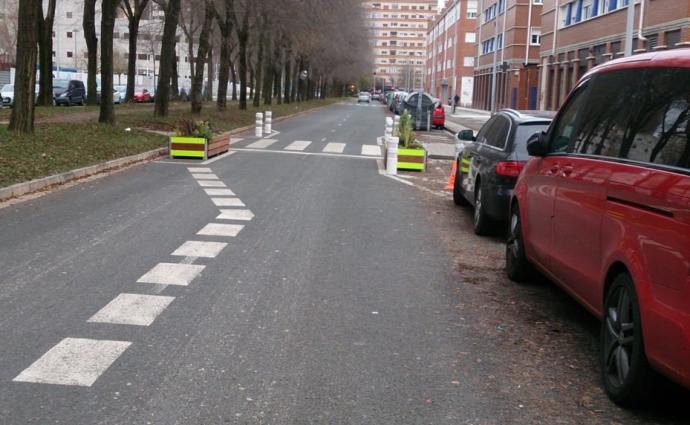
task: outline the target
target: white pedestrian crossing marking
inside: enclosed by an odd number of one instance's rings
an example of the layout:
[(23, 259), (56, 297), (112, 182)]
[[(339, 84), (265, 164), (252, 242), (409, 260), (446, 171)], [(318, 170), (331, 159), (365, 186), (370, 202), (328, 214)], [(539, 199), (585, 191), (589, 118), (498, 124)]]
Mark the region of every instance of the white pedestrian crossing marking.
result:
[(363, 145), (361, 149), (361, 153), (362, 155), (375, 156), (379, 156), (381, 155), (381, 151), (378, 145)]
[(104, 307), (92, 316), (88, 321), (94, 323), (106, 323), (128, 325), (147, 326), (151, 325), (156, 318), (176, 297), (139, 294), (121, 293)]
[(204, 269), (204, 265), (183, 264), (171, 263), (159, 263), (152, 269), (137, 280), (138, 283), (150, 283), (168, 285), (178, 285), (185, 286), (189, 285), (194, 278)]
[(217, 206), (228, 207), (243, 207), (246, 205), (238, 198), (211, 198), (212, 202)]
[(12, 380), (16, 382), (26, 382), (52, 384), (83, 386), (90, 387), (116, 360), (131, 344), (131, 342), (121, 341), (100, 340), (77, 338), (65, 338)]
[(221, 181), (211, 180), (197, 180), (200, 186), (205, 187), (226, 187), (225, 183)]
[(218, 236), (235, 237), (243, 229), (244, 225), (230, 224), (209, 223), (199, 231), (198, 230), (197, 235), (214, 236)]
[(212, 196), (234, 196), (235, 194), (232, 190), (228, 189), (215, 189), (211, 188), (209, 189), (204, 189), (207, 195)]
[(331, 142), (326, 145), (322, 151), (324, 152), (333, 153), (341, 153), (343, 152), (346, 145), (345, 143), (339, 143)]
[(192, 177), (199, 180), (219, 180), (219, 179), (215, 174), (211, 173), (194, 173), (193, 172)]
[(188, 167), (188, 171), (192, 173), (212, 173), (212, 171), (210, 168), (204, 167)]
[(277, 141), (277, 139), (261, 139), (248, 145), (247, 148), (254, 148), (261, 149), (265, 148), (269, 146)]
[(234, 220), (249, 221), (254, 218), (254, 214), (250, 210), (244, 209), (220, 209), (220, 215), (217, 216), (216, 219), (223, 219)]
[(298, 151), (302, 151), (308, 147), (311, 143), (310, 141), (295, 141), (288, 145), (285, 149), (285, 150)]
[(219, 242), (189, 241), (186, 241), (170, 255), (177, 256), (192, 257), (215, 258), (227, 245), (227, 243)]

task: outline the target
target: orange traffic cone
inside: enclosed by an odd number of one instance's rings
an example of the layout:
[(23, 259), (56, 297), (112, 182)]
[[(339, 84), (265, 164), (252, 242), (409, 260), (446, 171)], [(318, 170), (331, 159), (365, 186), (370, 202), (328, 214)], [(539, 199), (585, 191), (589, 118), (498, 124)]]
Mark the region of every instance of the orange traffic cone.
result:
[(454, 189), (454, 186), (457, 169), (457, 163), (458, 162), (454, 161), (452, 163), (451, 174), (450, 174), (448, 182), (444, 190), (451, 191)]

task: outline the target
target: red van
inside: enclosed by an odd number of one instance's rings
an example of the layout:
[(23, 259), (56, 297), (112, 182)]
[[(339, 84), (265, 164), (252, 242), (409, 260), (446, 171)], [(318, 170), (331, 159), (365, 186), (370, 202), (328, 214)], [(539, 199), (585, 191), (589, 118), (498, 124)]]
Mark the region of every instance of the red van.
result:
[(511, 201), (510, 228), (506, 252), (508, 276), (515, 281), (526, 279), (532, 266), (547, 275), (601, 320), (601, 363), (605, 388), (609, 396), (620, 405), (630, 405), (644, 398), (651, 389), (650, 381), (657, 371), (690, 388), (690, 49), (638, 55), (613, 61), (596, 68), (582, 78), (547, 131), (532, 136), (528, 143), (529, 160), (519, 178)]

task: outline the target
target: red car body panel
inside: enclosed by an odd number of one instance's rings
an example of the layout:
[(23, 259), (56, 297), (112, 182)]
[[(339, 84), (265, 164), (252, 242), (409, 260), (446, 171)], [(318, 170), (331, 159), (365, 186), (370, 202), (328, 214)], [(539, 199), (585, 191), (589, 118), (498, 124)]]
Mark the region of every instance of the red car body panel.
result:
[(137, 103), (147, 103), (151, 101), (151, 96), (149, 92), (147, 91), (139, 91), (135, 92), (133, 97), (133, 101)]
[(445, 112), (442, 105), (438, 107), (434, 108), (433, 112), (432, 113), (432, 125), (441, 127), (445, 126)]
[[(602, 318), (606, 284), (611, 273), (625, 268), (632, 277), (638, 296), (646, 354), (653, 367), (685, 386), (690, 388), (690, 171), (675, 170), (612, 159), (563, 154), (553, 154), (543, 157), (532, 157), (525, 166), (514, 191), (514, 199), (519, 203), (526, 256), (538, 268), (598, 317)], [(629, 69), (656, 68), (690, 68), (690, 53), (686, 50), (645, 54), (610, 62), (594, 69), (584, 76), (583, 81), (594, 74)]]

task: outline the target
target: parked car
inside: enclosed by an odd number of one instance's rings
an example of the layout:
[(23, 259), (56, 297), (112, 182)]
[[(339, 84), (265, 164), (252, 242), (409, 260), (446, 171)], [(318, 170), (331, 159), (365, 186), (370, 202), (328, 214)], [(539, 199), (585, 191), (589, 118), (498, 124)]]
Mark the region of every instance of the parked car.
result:
[(79, 105), (83, 106), (86, 98), (86, 90), (83, 82), (79, 80), (59, 80), (53, 79), (53, 90), (55, 99), (55, 103), (57, 106), (64, 105), (66, 106)]
[(407, 92), (397, 92), (393, 100), (392, 111), (397, 115), (401, 115), (405, 108), (404, 104), (405, 100), (409, 95)]
[(360, 92), (358, 95), (358, 103), (363, 102), (370, 103), (371, 101), (371, 97), (370, 93), (366, 92)]
[(508, 277), (519, 282), (527, 277), (532, 266), (540, 270), (601, 320), (600, 361), (605, 389), (611, 399), (622, 405), (633, 405), (652, 391), (656, 371), (690, 388), (690, 140), (690, 55), (685, 50), (670, 50), (611, 61), (587, 73), (572, 92), (548, 130), (532, 137), (527, 148), (531, 157), (518, 180), (511, 203), (510, 229), (506, 252)]
[(392, 105), (394, 100), (395, 92), (391, 91), (392, 92), (388, 92), (386, 96), (386, 104), (389, 110), (392, 111)]
[(136, 103), (148, 103), (153, 101), (153, 97), (151, 93), (148, 89), (144, 88), (138, 88), (140, 89), (136, 89), (133, 97), (132, 101)]
[(378, 102), (381, 98), (381, 94), (378, 92), (376, 92), (371, 95), (372, 100), (377, 100)]
[(116, 104), (121, 104), (125, 102), (126, 94), (126, 86), (124, 85), (117, 85), (115, 86), (114, 87), (114, 94), (113, 96), (115, 105)]
[(13, 100), (14, 96), (14, 84), (5, 84), (0, 91), (0, 95), (1, 105), (5, 107), (12, 107), (14, 102)]
[(431, 121), (432, 126), (436, 128), (441, 129), (445, 128), (445, 112), (444, 107), (439, 99), (434, 99), (435, 104), (432, 113), (432, 123)]
[(475, 233), (485, 235), (508, 222), (510, 201), (519, 174), (528, 159), (527, 141), (533, 134), (546, 130), (554, 114), (550, 112), (527, 111), (523, 112), (507, 109), (496, 114), (483, 125), (475, 138), (471, 129), (460, 133), (461, 139), (467, 142), (458, 161), (453, 194), (454, 202), (459, 205), (473, 206), (474, 210), (473, 224)]

